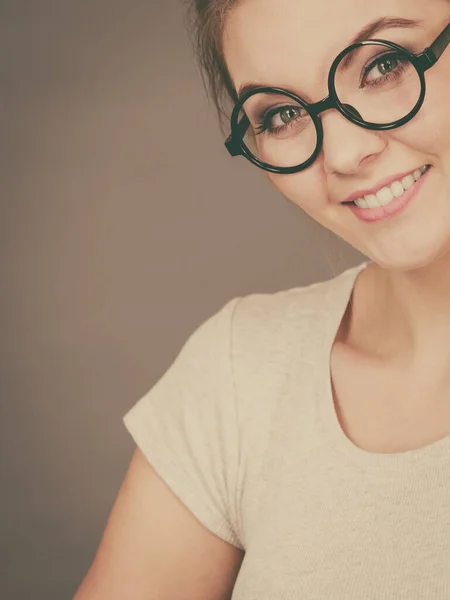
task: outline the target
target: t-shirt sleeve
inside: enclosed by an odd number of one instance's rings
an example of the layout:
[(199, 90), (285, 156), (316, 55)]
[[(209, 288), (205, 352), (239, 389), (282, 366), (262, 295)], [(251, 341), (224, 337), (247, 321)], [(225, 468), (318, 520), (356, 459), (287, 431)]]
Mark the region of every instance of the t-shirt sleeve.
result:
[(138, 446), (157, 473), (198, 520), (208, 529), (222, 539), (243, 550), (239, 532), (238, 503), (238, 475), (240, 451), (239, 413), (235, 395), (231, 359), (232, 321), (234, 310), (240, 298), (234, 298), (214, 315), (201, 324), (187, 340), (175, 360), (155, 385), (128, 412), (123, 418), (124, 424)]

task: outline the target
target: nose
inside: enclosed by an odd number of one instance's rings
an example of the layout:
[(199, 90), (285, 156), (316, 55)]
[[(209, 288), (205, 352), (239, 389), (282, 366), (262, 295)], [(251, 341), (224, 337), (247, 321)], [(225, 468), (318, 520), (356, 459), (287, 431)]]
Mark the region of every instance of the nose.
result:
[[(322, 114), (322, 121), (324, 136), (322, 150), (324, 169), (329, 174), (335, 174), (354, 175), (360, 172), (361, 168), (374, 161), (383, 151), (387, 145), (386, 134), (376, 131), (365, 129), (351, 122), (335, 109)], [(345, 107), (356, 116), (360, 117), (359, 113), (351, 106)]]

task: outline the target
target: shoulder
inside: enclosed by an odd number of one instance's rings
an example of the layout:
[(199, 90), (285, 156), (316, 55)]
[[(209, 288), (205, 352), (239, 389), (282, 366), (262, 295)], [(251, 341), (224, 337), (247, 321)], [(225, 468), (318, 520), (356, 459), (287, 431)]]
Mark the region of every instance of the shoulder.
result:
[(292, 344), (297, 344), (299, 338), (305, 344), (312, 343), (326, 325), (332, 310), (340, 310), (340, 303), (347, 303), (347, 296), (351, 291), (352, 283), (358, 272), (367, 263), (363, 263), (331, 277), (305, 285), (272, 292), (257, 292), (231, 298), (197, 327), (188, 341), (187, 346), (192, 349), (192, 355), (206, 354), (210, 361), (219, 361), (222, 366), (224, 357), (231, 357), (244, 363), (262, 360), (271, 360), (276, 354), (285, 355)]
[(286, 289), (271, 293), (254, 293), (234, 299), (233, 322), (233, 334), (242, 336), (249, 332), (264, 334), (271, 332), (275, 334), (283, 331), (285, 327), (289, 327), (294, 322), (303, 317), (311, 318), (318, 317), (326, 311), (330, 295), (342, 274), (334, 277), (302, 286)]
[(336, 275), (302, 286), (294, 287), (272, 293), (253, 293), (233, 300), (232, 322), (231, 327), (232, 336), (231, 340), (235, 353), (273, 354), (277, 350), (286, 350), (291, 343), (297, 343), (300, 338), (305, 345), (310, 340), (314, 344), (314, 339), (327, 324), (333, 311), (339, 312), (348, 302), (355, 279), (360, 271), (364, 269), (369, 260), (358, 265), (349, 268)]

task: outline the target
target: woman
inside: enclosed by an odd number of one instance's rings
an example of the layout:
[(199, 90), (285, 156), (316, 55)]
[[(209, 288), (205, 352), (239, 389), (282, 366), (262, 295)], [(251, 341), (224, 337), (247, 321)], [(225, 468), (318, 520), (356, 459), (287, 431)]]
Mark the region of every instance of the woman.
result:
[(125, 416), (125, 423), (138, 445), (92, 567), (76, 596), (76, 600), (214, 600), (349, 599), (450, 598), (450, 116), (448, 101), (450, 90), (450, 3), (446, 0), (351, 0), (306, 2), (302, 0), (197, 0), (199, 50), (220, 111), (225, 89), (234, 104), (227, 147), (232, 155), (242, 154), (265, 172), (278, 189), (312, 218), (368, 256), (370, 260), (326, 282), (273, 294), (256, 294), (232, 300), (194, 332), (167, 373)]

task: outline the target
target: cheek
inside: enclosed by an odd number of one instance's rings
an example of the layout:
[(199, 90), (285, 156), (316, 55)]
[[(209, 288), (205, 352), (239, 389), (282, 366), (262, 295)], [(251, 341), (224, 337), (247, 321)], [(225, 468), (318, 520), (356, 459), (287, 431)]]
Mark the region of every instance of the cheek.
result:
[(305, 171), (296, 174), (288, 175), (284, 175), (268, 174), (268, 178), (274, 187), (287, 199), (312, 216), (323, 211), (329, 201), (327, 192), (326, 181), (323, 170), (320, 166), (320, 158), (318, 162)]
[(443, 75), (439, 70), (435, 73), (431, 70), (426, 78), (427, 86), (425, 101), (419, 113), (406, 126), (390, 132), (390, 138), (423, 154), (437, 158), (439, 162), (449, 164), (450, 160), (450, 115), (448, 99), (450, 95), (450, 83), (450, 77), (443, 83)]
[(448, 99), (450, 94), (450, 86), (448, 83), (445, 87), (441, 85), (429, 90), (427, 93), (426, 103), (423, 108), (425, 126), (423, 130), (423, 137), (424, 151), (429, 147), (429, 152), (436, 155), (440, 159), (448, 161), (450, 157), (448, 155), (450, 148), (450, 115)]

